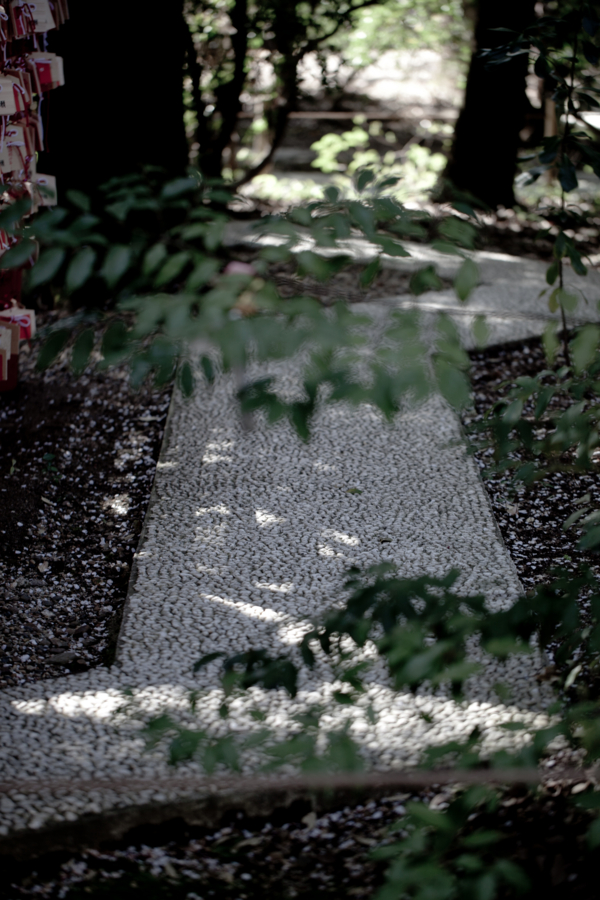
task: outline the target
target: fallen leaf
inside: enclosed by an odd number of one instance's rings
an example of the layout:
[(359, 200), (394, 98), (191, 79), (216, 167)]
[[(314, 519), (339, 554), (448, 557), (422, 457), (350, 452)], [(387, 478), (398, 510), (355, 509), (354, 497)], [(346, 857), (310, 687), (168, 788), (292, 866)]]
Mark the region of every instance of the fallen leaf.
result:
[(264, 838), (258, 836), (243, 840), (234, 847), (236, 851), (244, 847), (251, 847), (258, 846), (264, 842)]
[(355, 840), (362, 845), (368, 847), (374, 846), (376, 843), (375, 839), (365, 837), (361, 835), (362, 836), (354, 836)]
[(168, 877), (175, 879), (177, 879), (178, 875), (175, 869), (171, 863), (167, 861), (164, 866), (164, 870)]
[(591, 782), (587, 781), (585, 782), (581, 782), (573, 786), (571, 792), (573, 794), (577, 794), (582, 792), (586, 790), (590, 786)]
[(39, 572), (43, 573), (47, 572), (49, 568), (49, 564), (46, 561), (39, 563), (38, 568), (37, 566)]
[(308, 828), (313, 828), (316, 823), (317, 819), (316, 813), (313, 810), (304, 816), (300, 821), (305, 824)]
[(58, 665), (66, 665), (76, 660), (77, 654), (72, 651), (68, 651), (48, 658), (47, 662)]

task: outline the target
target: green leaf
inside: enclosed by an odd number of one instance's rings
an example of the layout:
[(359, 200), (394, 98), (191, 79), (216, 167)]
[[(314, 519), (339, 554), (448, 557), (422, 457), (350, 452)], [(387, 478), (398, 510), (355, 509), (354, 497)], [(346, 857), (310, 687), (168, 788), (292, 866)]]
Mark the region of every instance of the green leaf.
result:
[(557, 311), (559, 306), (558, 301), (558, 293), (561, 288), (557, 288), (553, 291), (552, 291), (548, 299), (548, 308), (552, 313)]
[(521, 417), (523, 409), (523, 401), (519, 399), (515, 399), (507, 407), (502, 417), (508, 426), (514, 426)]
[(205, 666), (217, 659), (225, 657), (226, 654), (221, 651), (217, 651), (206, 654), (199, 660), (194, 664), (193, 669), (194, 673), (198, 671)]
[(443, 286), (442, 282), (437, 274), (433, 265), (429, 265), (412, 274), (409, 284), (409, 291), (417, 296), (427, 291), (440, 290)]
[(587, 276), (587, 269), (582, 260), (581, 255), (571, 240), (569, 240), (566, 246), (567, 253), (571, 262), (573, 269), (578, 276)]
[(464, 302), (479, 282), (479, 271), (475, 262), (470, 259), (465, 259), (458, 272), (454, 284), (455, 291), (460, 300)]
[(370, 169), (362, 169), (358, 174), (356, 180), (356, 187), (359, 192), (363, 190), (367, 185), (374, 181), (375, 177), (375, 173)]
[(438, 228), (439, 234), (452, 242), (468, 249), (473, 249), (477, 231), (476, 226), (457, 217), (452, 216), (442, 221)]
[(568, 157), (564, 156), (558, 170), (558, 179), (564, 191), (568, 192), (577, 188), (578, 184), (577, 174), (574, 165)]
[(103, 336), (101, 351), (103, 357), (112, 363), (122, 359), (127, 350), (129, 338), (127, 328), (124, 322), (120, 321), (114, 321), (109, 326)]
[(413, 802), (406, 803), (407, 812), (412, 818), (423, 824), (434, 828), (443, 832), (451, 832), (455, 830), (454, 824), (449, 816), (445, 813), (433, 810), (421, 803)]
[(30, 212), (32, 204), (30, 198), (23, 198), (11, 204), (10, 204), (0, 212), (0, 229), (12, 233), (16, 224), (25, 216)]
[(181, 730), (177, 737), (173, 739), (169, 747), (170, 754), (169, 761), (170, 765), (175, 765), (180, 762), (193, 758), (202, 742), (204, 735), (202, 732), (194, 732), (185, 730)]
[(595, 819), (588, 829), (586, 836), (586, 840), (589, 848), (594, 849), (600, 845), (600, 817)]
[(30, 259), (36, 250), (37, 245), (32, 239), (24, 239), (5, 252), (0, 258), (0, 263), (3, 269), (19, 268), (25, 265)]
[(209, 282), (219, 271), (221, 264), (218, 259), (211, 258), (207, 258), (200, 261), (195, 267), (189, 276), (186, 282), (186, 291), (194, 292)]
[(56, 276), (65, 258), (65, 251), (57, 246), (43, 251), (29, 274), (28, 285), (29, 289), (32, 290), (37, 287), (50, 281)]
[(165, 184), (162, 190), (161, 195), (163, 199), (169, 200), (182, 197), (186, 194), (191, 193), (197, 190), (199, 186), (196, 180), (191, 178), (179, 178)]
[(194, 387), (194, 377), (189, 361), (184, 361), (180, 368), (179, 377), (180, 375), (180, 386), (184, 397), (188, 398), (193, 395)]
[(571, 342), (571, 354), (575, 371), (579, 373), (583, 372), (596, 357), (597, 352), (600, 341), (600, 329), (598, 326), (589, 324), (581, 328)]
[(411, 254), (400, 244), (394, 240), (385, 236), (379, 235), (371, 236), (371, 240), (382, 248), (384, 253), (393, 257), (410, 257)]
[(168, 258), (155, 278), (154, 282), (156, 287), (161, 287), (167, 285), (178, 277), (182, 272), (190, 260), (191, 256), (190, 251), (182, 251)]
[(73, 347), (71, 361), (71, 365), (74, 372), (78, 375), (85, 369), (89, 362), (94, 343), (94, 328), (88, 328), (81, 333), (77, 338)]
[(380, 257), (377, 257), (371, 261), (361, 273), (359, 281), (361, 287), (364, 288), (371, 284), (378, 274), (381, 268), (381, 264)]
[(550, 285), (554, 284), (559, 274), (559, 264), (557, 260), (554, 260), (547, 270), (546, 275), (546, 282)]
[(145, 276), (148, 276), (154, 273), (163, 263), (167, 256), (168, 251), (164, 243), (160, 242), (152, 246), (145, 254), (142, 266), (142, 271)]
[(485, 316), (479, 315), (474, 318), (472, 329), (472, 333), (478, 347), (483, 348), (487, 345), (490, 333)]
[(66, 193), (67, 200), (81, 211), (88, 214), (91, 210), (91, 202), (89, 197), (82, 192), (74, 189), (69, 189)]
[(337, 690), (333, 692), (333, 696), (336, 701), (337, 702), (342, 705), (352, 705), (354, 702), (352, 695), (341, 691)]
[(112, 245), (105, 258), (101, 273), (109, 288), (113, 289), (128, 269), (131, 261), (131, 252), (130, 248), (124, 245)]
[(473, 885), (473, 893), (472, 893), (474, 900), (493, 900), (496, 896), (496, 888), (497, 880), (493, 872), (488, 872), (476, 879)]
[(580, 540), (578, 543), (578, 549), (596, 549), (600, 544), (600, 526), (596, 526), (588, 531)]
[(506, 859), (501, 859), (496, 861), (494, 867), (499, 876), (507, 883), (515, 887), (520, 894), (528, 890), (531, 886), (529, 880), (526, 875), (520, 867), (511, 861)]
[(468, 403), (470, 395), (470, 386), (468, 381), (462, 371), (444, 360), (438, 359), (434, 361), (434, 367), (438, 389), (442, 395), (455, 409), (459, 409)]
[(41, 346), (36, 364), (36, 368), (41, 371), (48, 368), (65, 346), (70, 336), (70, 330), (63, 329), (51, 333)]
[(67, 270), (66, 277), (66, 287), (69, 292), (75, 291), (82, 287), (87, 281), (91, 275), (96, 261), (97, 255), (95, 251), (89, 247), (83, 247), (75, 256), (71, 261)]
[(562, 526), (563, 530), (567, 530), (587, 513), (589, 509), (585, 508), (576, 511), (569, 516), (565, 521)]
[(477, 221), (477, 215), (472, 205), (469, 203), (462, 201), (454, 201), (452, 204), (452, 208), (459, 212), (469, 216)]
[(462, 839), (461, 844), (469, 849), (473, 849), (487, 846), (498, 843), (504, 836), (501, 832), (492, 830), (481, 830), (483, 831), (478, 831)]
[(551, 364), (555, 356), (559, 346), (559, 341), (557, 335), (558, 323), (554, 322), (548, 322), (545, 329), (542, 337), (542, 341), (546, 357), (548, 364)]
[(306, 274), (310, 275), (319, 281), (326, 281), (331, 275), (333, 271), (331, 261), (313, 252), (314, 251), (302, 251), (297, 254), (298, 268), (300, 275)]
[(452, 243), (446, 241), (434, 240), (431, 244), (432, 249), (442, 253), (457, 256), (464, 257), (464, 253)]
[(352, 219), (354, 224), (370, 239), (375, 233), (375, 218), (373, 209), (358, 201), (352, 201), (348, 206), (348, 210)]
[(551, 312), (555, 312), (560, 307), (566, 312), (571, 313), (575, 311), (578, 304), (579, 299), (577, 294), (572, 293), (560, 288), (556, 288), (551, 294), (548, 301), (548, 305)]
[(215, 377), (215, 373), (213, 364), (210, 358), (206, 356), (203, 356), (200, 361), (200, 365), (204, 375), (209, 385), (213, 384)]

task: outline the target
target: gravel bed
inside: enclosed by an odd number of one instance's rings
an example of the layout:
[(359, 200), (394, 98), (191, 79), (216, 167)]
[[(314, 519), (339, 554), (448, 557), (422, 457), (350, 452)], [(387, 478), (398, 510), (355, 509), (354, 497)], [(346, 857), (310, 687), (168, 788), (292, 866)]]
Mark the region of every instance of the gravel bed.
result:
[[(235, 383), (225, 376), (187, 402), (177, 397), (172, 412), (172, 430), (159, 465), (155, 498), (137, 560), (138, 577), (130, 593), (115, 666), (7, 689), (0, 695), (0, 719), (13, 738), (0, 746), (0, 777), (15, 779), (141, 776), (157, 782), (169, 770), (163, 754), (142, 755), (138, 720), (116, 715), (126, 689), (133, 693), (129, 701), (142, 718), (165, 710), (215, 735), (258, 730), (257, 711), (278, 738), (299, 730), (293, 715), (320, 705), (326, 730), (348, 726), (367, 763), (382, 768), (416, 764), (424, 748), (467, 737), (478, 726), (487, 750), (518, 746), (527, 733), (500, 728), (508, 720), (541, 727), (552, 692), (534, 679), (543, 662), (535, 655), (502, 665), (484, 658), (475, 646), (471, 653), (485, 664), (482, 672), (468, 682), (465, 703), (452, 701), (447, 692), (395, 693), (384, 667), (368, 646), (363, 655), (373, 662), (365, 694), (353, 708), (334, 702), (339, 676), (324, 659), (301, 676), (298, 699), (292, 703), (282, 691), (266, 693), (256, 688), (230, 705), (231, 718), (222, 720), (217, 662), (193, 675), (192, 666), (202, 654), (218, 650), (230, 654), (252, 647), (286, 652), (302, 633), (306, 617), (317, 616), (339, 597), (344, 574), (351, 565), (368, 566), (382, 559), (396, 562), (405, 575), (443, 575), (454, 566), (461, 571), (459, 590), (485, 593), (491, 608), (506, 608), (522, 591), (514, 565), (501, 540), (474, 460), (467, 457), (457, 417), (437, 398), (405, 412), (390, 426), (370, 407), (326, 406), (316, 415), (312, 440), (304, 446), (285, 423), (269, 428), (257, 421), (254, 431), (246, 432), (236, 414)], [(140, 793), (89, 797), (79, 790), (49, 802), (45, 796), (17, 797), (6, 806), (5, 829), (39, 828), (52, 821), (140, 801)], [(294, 364), (269, 366), (287, 393), (298, 389)], [(195, 714), (189, 708), (188, 693), (201, 691)], [(497, 682), (508, 684), (511, 699), (502, 701)], [(260, 759), (248, 753), (244, 766), (250, 772)], [(368, 305), (375, 316), (388, 314), (385, 306)], [(161, 792), (149, 788), (144, 803)], [(182, 771), (198, 771), (191, 762)]]
[(171, 391), (145, 387), (135, 392), (129, 387), (126, 367), (101, 372), (90, 368), (77, 379), (63, 361), (42, 374), (35, 370), (35, 355), (23, 344), (19, 385), (14, 392), (0, 394), (0, 585), (0, 687), (23, 684), (108, 663), (112, 659), (126, 595), (132, 559), (145, 515), (156, 468)]

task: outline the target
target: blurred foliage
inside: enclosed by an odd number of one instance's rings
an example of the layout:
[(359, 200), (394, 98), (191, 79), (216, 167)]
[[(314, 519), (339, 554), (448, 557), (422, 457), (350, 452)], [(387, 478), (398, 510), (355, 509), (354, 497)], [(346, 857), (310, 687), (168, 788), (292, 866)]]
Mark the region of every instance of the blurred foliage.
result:
[[(339, 91), (348, 80), (347, 66), (355, 73), (388, 50), (434, 47), (464, 57), (468, 45), (469, 31), (458, 0), (417, 0), (389, 0), (380, 4), (367, 0), (350, 0), (346, 3), (318, 0), (290, 4), (277, 0), (250, 4), (247, 0), (214, 0), (202, 3), (188, 0), (185, 17), (189, 30), (185, 92), (187, 129), (200, 170), (212, 178), (228, 172), (231, 178), (247, 180), (262, 169), (283, 137), (289, 112), (297, 106), (299, 95), (299, 65), (308, 54), (315, 53), (321, 69), (322, 86), (326, 92)], [(238, 116), (242, 112), (250, 117), (250, 125), (243, 140), (255, 144), (256, 135), (261, 135), (260, 148), (245, 155), (246, 169), (240, 168), (236, 150), (240, 140)]]
[[(225, 239), (231, 195), (222, 185), (193, 176), (163, 183), (155, 172), (109, 182), (97, 211), (86, 196), (71, 192), (71, 208), (54, 208), (28, 224), (14, 223), (16, 239), (41, 244), (39, 259), (26, 278), (30, 293), (48, 287), (73, 309), (73, 316), (50, 327), (37, 364), (44, 369), (67, 347), (74, 369), (81, 373), (98, 352), (103, 366), (130, 360), (134, 386), (150, 375), (163, 384), (178, 370), (181, 389), (189, 395), (213, 368), (236, 372), (242, 412), (264, 411), (270, 423), (287, 417), (302, 437), (308, 437), (311, 418), (324, 387), (329, 401), (372, 402), (388, 417), (392, 417), (409, 396), (418, 400), (437, 388), (452, 405), (459, 406), (468, 401), (467, 361), (451, 319), (441, 316), (430, 348), (423, 345), (415, 311), (394, 311), (386, 333), (377, 346), (368, 345), (372, 322), (341, 302), (329, 309), (308, 295), (282, 299), (268, 274), (271, 263), (292, 262), (299, 274), (325, 281), (351, 261), (346, 242), (359, 236), (366, 240), (372, 258), (360, 280), (365, 287), (378, 273), (382, 255), (409, 256), (400, 239), (423, 233), (418, 216), (385, 194), (386, 180), (378, 181), (372, 171), (359, 170), (354, 183), (354, 199), (344, 199), (336, 187), (325, 190), (325, 199), (261, 221), (256, 230), (269, 232), (269, 242), (259, 243), (253, 265), (240, 263)], [(245, 375), (250, 360), (265, 361), (290, 357), (306, 346), (311, 350), (302, 378), (304, 398), (290, 401), (277, 394), (270, 376), (248, 381)], [(459, 254), (472, 226), (455, 217), (447, 220), (440, 248)], [(466, 257), (457, 279), (457, 292), (465, 300), (477, 281), (476, 265)], [(102, 331), (101, 345), (96, 348), (92, 327)], [(413, 277), (415, 293), (422, 289), (418, 271)], [(425, 282), (432, 277), (428, 269), (421, 275)], [(465, 265), (472, 277), (465, 281)]]
[[(434, 153), (414, 140), (407, 148), (397, 151), (391, 148), (396, 143), (396, 136), (391, 132), (384, 134), (382, 123), (375, 121), (370, 123), (367, 130), (364, 117), (356, 116), (352, 129), (341, 134), (331, 133), (325, 135), (310, 147), (317, 152), (317, 157), (310, 165), (332, 176), (331, 181), (347, 196), (352, 196), (354, 192), (353, 176), (361, 170), (374, 172), (380, 190), (400, 202), (423, 200), (435, 185), (439, 175), (446, 163), (446, 157), (440, 153)], [(370, 145), (373, 136), (389, 143), (390, 147), (385, 153)]]

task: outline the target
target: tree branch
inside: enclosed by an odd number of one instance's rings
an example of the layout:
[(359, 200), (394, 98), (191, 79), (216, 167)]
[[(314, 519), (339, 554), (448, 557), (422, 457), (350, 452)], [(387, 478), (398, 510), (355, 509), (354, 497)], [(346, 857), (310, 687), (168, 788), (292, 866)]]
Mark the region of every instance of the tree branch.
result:
[(193, 35), (185, 19), (183, 19), (183, 26), (186, 32), (185, 45), (188, 69), (192, 85), (192, 96), (198, 122), (196, 132), (196, 136), (198, 143), (202, 145), (203, 141), (207, 138), (208, 134), (205, 116), (206, 105), (202, 97), (201, 84), (201, 79), (203, 68), (198, 59), (197, 49), (193, 39)]
[(354, 788), (375, 788), (402, 787), (416, 789), (449, 784), (471, 785), (484, 784), (506, 785), (519, 784), (541, 784), (550, 779), (568, 783), (578, 783), (599, 778), (598, 769), (569, 768), (562, 771), (544, 770), (532, 767), (493, 769), (429, 769), (395, 770), (384, 772), (333, 772), (309, 773), (287, 776), (256, 774), (252, 775), (196, 776), (112, 779), (31, 779), (0, 782), (0, 795), (15, 792), (26, 794), (103, 790), (132, 792), (151, 789), (201, 791), (214, 793), (231, 789), (240, 794), (245, 793), (298, 789), (319, 790)]

